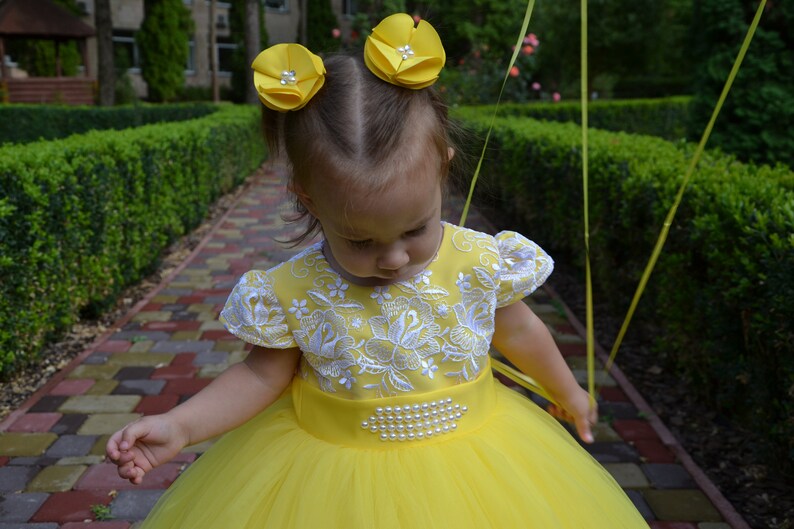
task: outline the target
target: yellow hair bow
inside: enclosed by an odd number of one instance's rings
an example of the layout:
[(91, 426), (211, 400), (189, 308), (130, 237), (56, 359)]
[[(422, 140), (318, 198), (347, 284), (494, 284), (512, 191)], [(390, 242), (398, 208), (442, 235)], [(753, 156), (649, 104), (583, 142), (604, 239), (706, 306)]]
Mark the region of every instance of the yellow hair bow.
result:
[(299, 44), (290, 43), (288, 44), (278, 44), (264, 50), (256, 57), (251, 66), (254, 71), (254, 82), (260, 101), (268, 108), (279, 111), (299, 110), (308, 102), (324, 84), (326, 71), (321, 58)]
[(422, 19), (415, 28), (413, 17), (403, 13), (389, 16), (379, 23), (367, 39), (364, 51), (365, 62), (370, 71), (383, 80), (396, 85), (413, 89), (420, 89), (432, 85), (437, 79), (446, 59), (445, 52), (439, 36), (432, 25)]

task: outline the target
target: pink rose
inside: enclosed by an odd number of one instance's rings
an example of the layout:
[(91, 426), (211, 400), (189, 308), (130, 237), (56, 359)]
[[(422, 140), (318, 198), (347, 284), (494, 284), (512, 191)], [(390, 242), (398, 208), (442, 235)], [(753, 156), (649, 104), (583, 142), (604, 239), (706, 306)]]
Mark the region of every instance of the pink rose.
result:
[(541, 84), (537, 82), (533, 82), (531, 86), (533, 90), (538, 91), (541, 89)]
[(414, 22), (417, 24), (422, 20), (420, 16), (418, 15), (414, 15), (413, 18)]
[(534, 47), (538, 47), (539, 41), (537, 37), (534, 33), (530, 33), (525, 39), (525, 43), (530, 45)]
[(525, 55), (531, 55), (534, 51), (534, 47), (530, 45), (526, 45), (522, 47), (522, 53)]
[(509, 72), (509, 75), (514, 78), (519, 76), (520, 72), (519, 68), (516, 66), (512, 66)]
[(561, 96), (559, 92), (554, 92), (552, 96), (552, 98), (554, 102), (558, 102), (561, 100)]
[(331, 32), (332, 37), (336, 39), (340, 38), (341, 34), (341, 30), (338, 28), (333, 28)]

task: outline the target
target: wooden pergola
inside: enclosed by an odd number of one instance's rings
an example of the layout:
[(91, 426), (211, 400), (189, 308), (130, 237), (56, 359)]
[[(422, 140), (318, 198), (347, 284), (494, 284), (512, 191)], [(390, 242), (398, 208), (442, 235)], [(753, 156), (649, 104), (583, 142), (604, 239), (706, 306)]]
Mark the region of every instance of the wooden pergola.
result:
[[(90, 74), (88, 66), (86, 40), (96, 34), (95, 29), (61, 6), (49, 0), (0, 0), (0, 79), (8, 102), (42, 103), (55, 102), (74, 104), (93, 104), (95, 80)], [(5, 41), (16, 38), (39, 39), (56, 41), (56, 77), (46, 77), (11, 78), (5, 63)], [(77, 40), (84, 67), (84, 74), (80, 77), (63, 77), (61, 69), (60, 43), (71, 40)]]

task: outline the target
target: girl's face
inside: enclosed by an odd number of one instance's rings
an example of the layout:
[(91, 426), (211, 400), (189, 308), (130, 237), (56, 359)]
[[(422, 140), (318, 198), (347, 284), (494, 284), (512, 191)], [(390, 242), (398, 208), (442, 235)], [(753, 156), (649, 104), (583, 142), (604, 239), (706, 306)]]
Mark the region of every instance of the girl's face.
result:
[(352, 283), (371, 286), (388, 284), (407, 279), (421, 272), (436, 255), (443, 233), (440, 217), (442, 193), (435, 156), (428, 154), (425, 158), (432, 156), (433, 160), (420, 160), (405, 177), (397, 176), (380, 193), (367, 193), (362, 190), (353, 189), (343, 194), (339, 185), (327, 180), (312, 186), (311, 195), (306, 199), (308, 208), (321, 223), (325, 240), (325, 255), (332, 267), (343, 277)]

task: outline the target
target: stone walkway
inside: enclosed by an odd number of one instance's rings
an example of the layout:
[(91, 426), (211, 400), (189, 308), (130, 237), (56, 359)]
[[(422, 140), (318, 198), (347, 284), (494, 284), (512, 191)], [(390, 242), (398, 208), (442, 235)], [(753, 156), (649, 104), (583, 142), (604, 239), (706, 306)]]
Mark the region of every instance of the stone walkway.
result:
[[(161, 494), (196, 457), (207, 448), (207, 444), (188, 448), (179, 458), (152, 471), (138, 487), (117, 478), (115, 466), (104, 461), (104, 448), (108, 435), (139, 415), (164, 412), (198, 391), (227, 366), (244, 358), (246, 345), (226, 332), (216, 319), (229, 292), (241, 274), (252, 268), (267, 268), (293, 254), (272, 240), (292, 233), (279, 218), (287, 204), (277, 173), (271, 170), (249, 184), (247, 190), (182, 265), (103, 336), (0, 424), (0, 529), (72, 529), (84, 527), (86, 522), (98, 529), (124, 529), (137, 527)], [(617, 368), (609, 376), (599, 372), (601, 422), (595, 427), (596, 442), (587, 449), (614, 475), (654, 529), (750, 529), (698, 468)], [(585, 380), (585, 348), (580, 325), (553, 291), (546, 287), (533, 295), (529, 304), (548, 325), (567, 360), (580, 380)], [(487, 222), (474, 212), (466, 225), (487, 231)], [(456, 222), (459, 200), (453, 200), (447, 217)]]

